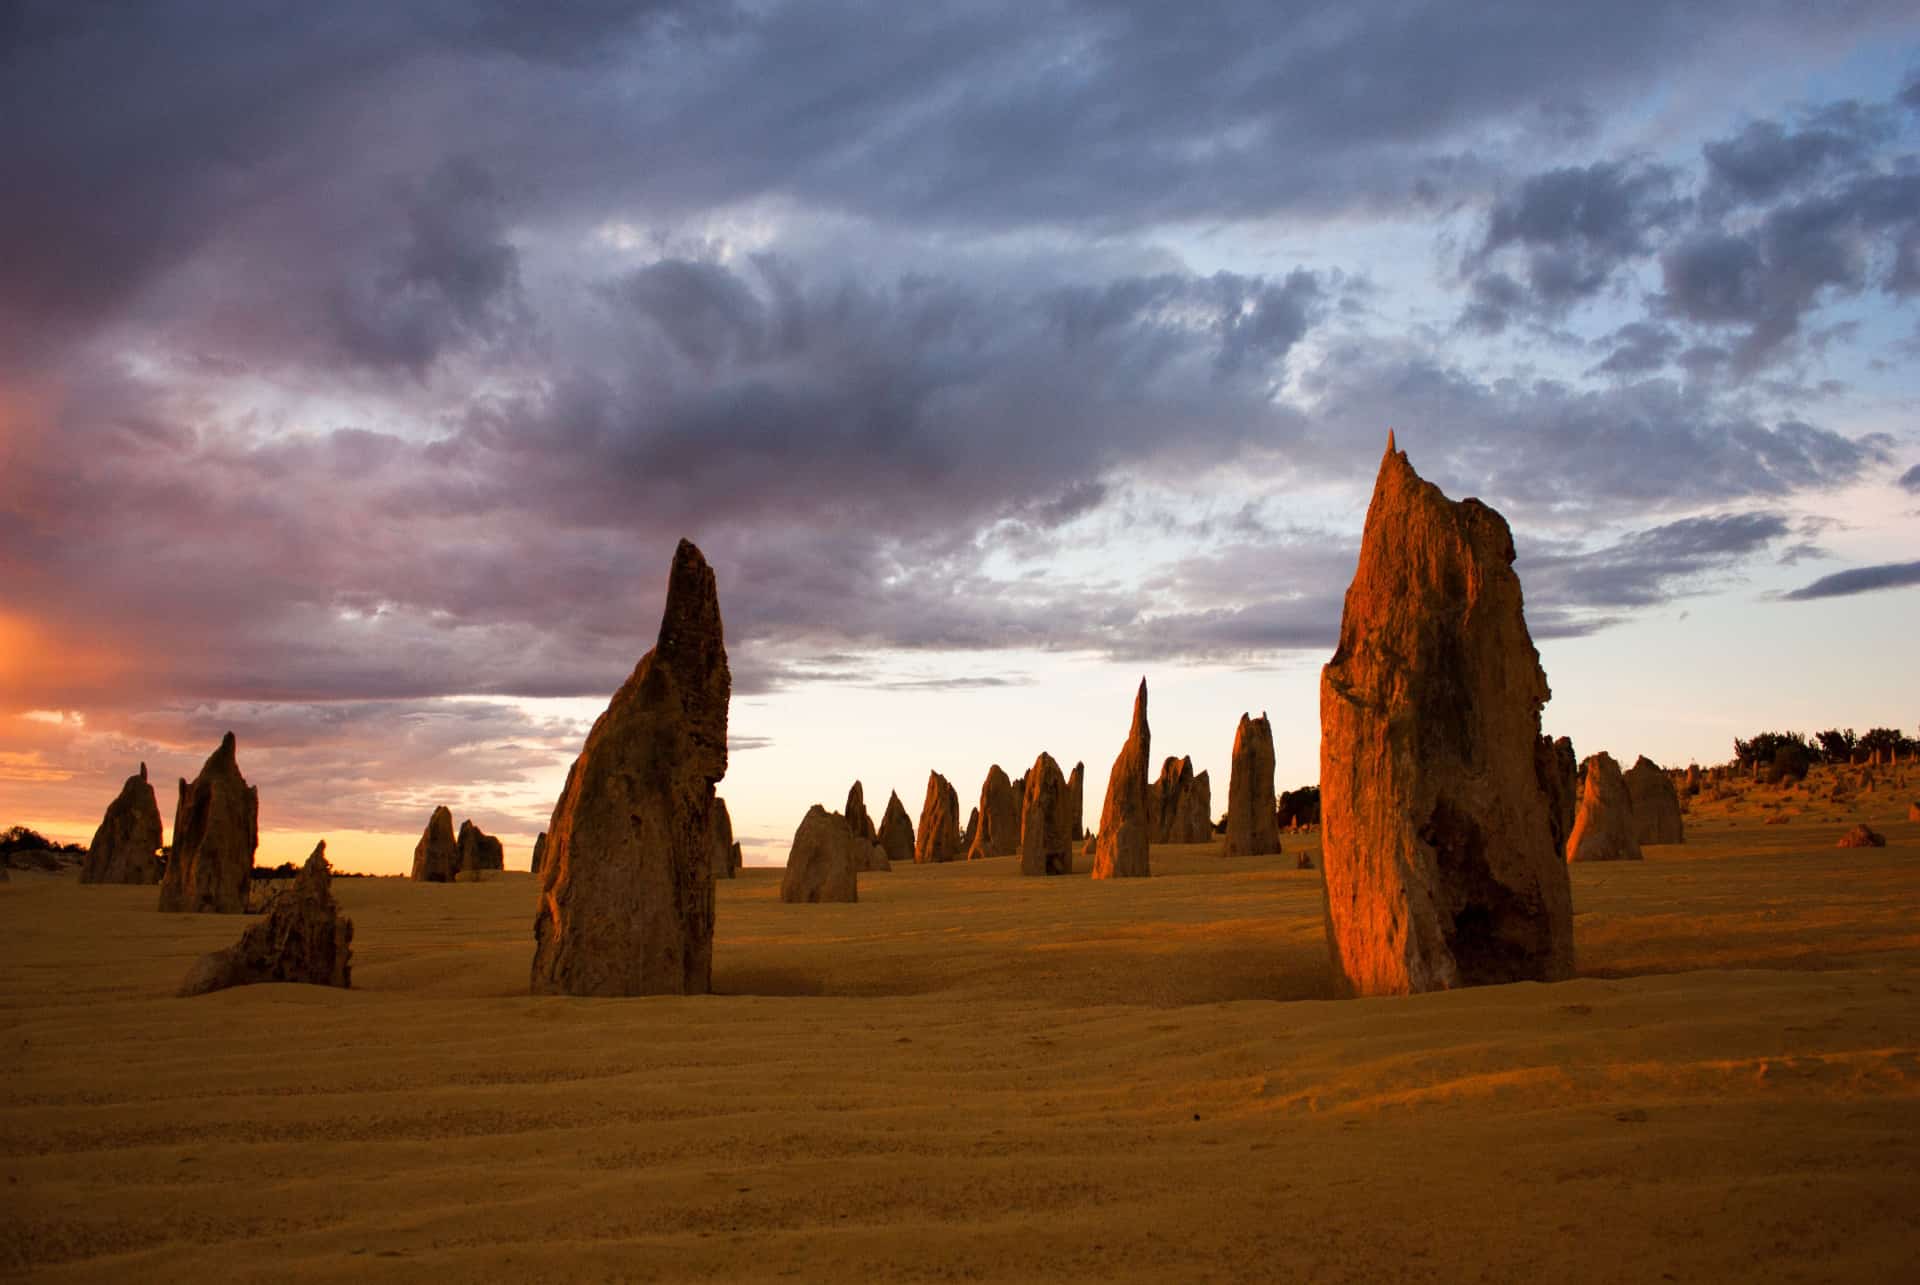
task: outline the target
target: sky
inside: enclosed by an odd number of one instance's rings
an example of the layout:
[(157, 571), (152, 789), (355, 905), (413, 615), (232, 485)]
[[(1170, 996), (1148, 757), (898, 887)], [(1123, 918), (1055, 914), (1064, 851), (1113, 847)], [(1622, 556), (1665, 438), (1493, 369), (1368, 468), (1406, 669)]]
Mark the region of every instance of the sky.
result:
[(916, 817), (933, 769), (970, 805), (991, 762), (1018, 776), (1041, 750), (1087, 766), (1090, 824), (1145, 675), (1155, 756), (1191, 754), (1223, 806), (1233, 730), (1243, 710), (1273, 718), (1281, 789), (1317, 778), (1317, 697), (1386, 433), (1451, 497), (1480, 496), (1512, 523), (1529, 622), (1554, 693), (1543, 722), (1586, 752), (1712, 763), (1756, 729), (1920, 724), (1920, 24), (1909, 3), (1283, 4), (422, 3), (84, 5), (0, 4), (0, 769), (0, 819), (84, 843), (124, 777), (149, 763), (163, 810), (229, 728), (261, 797), (262, 860), (299, 860), (322, 835), (339, 866), (397, 872), (436, 803), (503, 836), (520, 866), (593, 719), (655, 637), (674, 543), (689, 536), (715, 565), (734, 681), (726, 797), (750, 864), (777, 864), (809, 804), (838, 808), (856, 777), (876, 817), (893, 789)]

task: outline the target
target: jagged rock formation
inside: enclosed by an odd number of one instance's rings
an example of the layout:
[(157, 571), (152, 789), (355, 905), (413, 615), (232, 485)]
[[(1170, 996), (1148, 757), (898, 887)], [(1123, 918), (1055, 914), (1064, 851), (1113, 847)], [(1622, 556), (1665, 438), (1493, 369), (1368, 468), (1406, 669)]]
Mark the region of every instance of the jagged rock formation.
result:
[(467, 873), (504, 870), (504, 850), (500, 839), (483, 832), (470, 818), (462, 822), (457, 838), (459, 853), (459, 871)]
[(1686, 795), (1693, 796), (1698, 795), (1702, 789), (1702, 773), (1698, 764), (1690, 764), (1686, 771), (1683, 790)]
[(682, 539), (674, 555), (658, 638), (596, 722), (553, 814), (534, 932), (531, 991), (599, 996), (710, 992), (715, 898), (709, 843), (716, 784), (726, 773), (730, 677), (714, 574), (697, 547)]
[(452, 882), (463, 867), (463, 853), (454, 832), (451, 811), (444, 806), (437, 806), (431, 815), (429, 822), (415, 848), (410, 879), (422, 882)]
[(958, 822), (958, 796), (951, 784), (937, 772), (930, 772), (926, 796), (916, 832), (916, 846), (913, 859), (917, 864), (942, 863), (957, 859), (964, 854)]
[(1113, 765), (1094, 848), (1092, 874), (1095, 879), (1146, 877), (1150, 874), (1149, 848), (1152, 822), (1148, 775), (1150, 752), (1150, 731), (1147, 715), (1147, 685), (1144, 677), (1138, 688), (1129, 735)]
[(848, 795), (848, 811), (844, 816), (850, 837), (854, 840), (853, 849), (856, 872), (886, 872), (891, 870), (891, 860), (878, 840), (878, 834), (864, 807), (863, 787), (857, 780)]
[(1860, 823), (1840, 838), (1836, 846), (1842, 848), (1852, 848), (1883, 847), (1887, 845), (1883, 835), (1875, 831), (1864, 823)]
[(713, 877), (732, 879), (736, 872), (734, 857), (737, 847), (734, 840), (730, 816), (725, 800), (716, 796), (711, 810), (708, 837), (708, 849)]
[(1536, 745), (1536, 774), (1547, 796), (1556, 852), (1564, 860), (1578, 810), (1580, 791), (1577, 760), (1570, 739), (1562, 736), (1556, 740), (1542, 734)]
[(865, 806), (863, 784), (856, 779), (848, 793), (844, 814), (850, 830), (855, 836), (870, 842), (877, 841), (877, 832)]
[(1254, 856), (1281, 852), (1274, 795), (1275, 756), (1270, 723), (1265, 712), (1256, 720), (1244, 712), (1236, 729), (1230, 767), (1226, 855), (1231, 856)]
[(164, 912), (244, 913), (258, 839), (258, 795), (238, 770), (235, 736), (229, 731), (192, 783), (180, 780), (171, 854), (160, 885), (159, 909)]
[(866, 859), (864, 851), (875, 846), (852, 832), (845, 817), (816, 804), (809, 810), (795, 834), (781, 885), (781, 901), (788, 903), (858, 902), (857, 873)]
[(970, 810), (967, 823), (961, 834), (960, 847), (963, 855), (972, 851), (978, 832), (980, 812), (977, 806)]
[(204, 956), (191, 968), (178, 994), (184, 997), (240, 985), (278, 981), (350, 988), (352, 921), (341, 915), (330, 890), (331, 868), (325, 857), (325, 841), (320, 842), (294, 880), (290, 890), (274, 898), (263, 920), (247, 927), (236, 945)]
[(1067, 784), (1068, 796), (1067, 808), (1072, 819), (1073, 837), (1076, 842), (1086, 838), (1084, 823), (1084, 782), (1085, 774), (1084, 763), (1077, 762), (1069, 775)]
[(1567, 978), (1573, 970), (1572, 904), (1567, 871), (1555, 850), (1547, 800), (1536, 775), (1535, 750), (1548, 686), (1526, 628), (1510, 530), (1501, 515), (1473, 498), (1456, 503), (1419, 477), (1390, 437), (1368, 511), (1356, 573), (1345, 599), (1338, 649), (1323, 671), (1321, 690), (1322, 837), (1329, 934), (1340, 973), (1352, 990), (1365, 995), (1415, 993), (1468, 985)]
[(889, 862), (912, 863), (915, 859), (914, 829), (896, 792), (890, 792), (889, 800), (879, 827), (877, 838)]
[(121, 884), (142, 885), (159, 883), (162, 873), (159, 852), (162, 845), (162, 821), (144, 761), (137, 775), (127, 778), (94, 834), (82, 866), (80, 882), (90, 884)]
[(1632, 800), (1618, 765), (1608, 754), (1602, 752), (1588, 757), (1583, 766), (1584, 782), (1579, 810), (1566, 849), (1565, 859), (1569, 862), (1641, 860), (1643, 856), (1637, 837)]
[(1169, 844), (1186, 844), (1207, 842), (1211, 835), (1211, 818), (1210, 782), (1207, 773), (1195, 775), (1190, 757), (1168, 757), (1164, 762), (1160, 775), (1150, 788), (1149, 798), (1151, 810), (1153, 842)]
[(1636, 839), (1641, 845), (1684, 843), (1684, 828), (1677, 789), (1672, 779), (1665, 770), (1644, 756), (1639, 756), (1634, 765), (1623, 777), (1632, 803)]
[(1064, 875), (1073, 873), (1073, 842), (1070, 792), (1056, 761), (1043, 751), (1025, 777), (1026, 785), (1021, 814), (1020, 874), (1030, 876)]
[(1022, 798), (1016, 795), (1006, 773), (996, 764), (991, 766), (983, 782), (979, 804), (975, 812), (978, 824), (973, 827), (967, 850), (967, 860), (1011, 855), (1019, 851)]
[(547, 832), (541, 831), (534, 842), (530, 859), (530, 873), (539, 874), (543, 866), (547, 841)]

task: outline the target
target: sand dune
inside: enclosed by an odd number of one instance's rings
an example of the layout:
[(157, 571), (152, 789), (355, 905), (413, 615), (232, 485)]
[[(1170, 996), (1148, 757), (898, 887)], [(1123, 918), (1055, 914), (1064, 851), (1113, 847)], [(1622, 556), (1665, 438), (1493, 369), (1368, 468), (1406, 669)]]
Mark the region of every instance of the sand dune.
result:
[[(1912, 1280), (1920, 1236), (1920, 826), (1887, 792), (1771, 827), (1754, 799), (1695, 809), (1686, 846), (1649, 848), (1645, 863), (1573, 868), (1580, 979), (1388, 1000), (1331, 998), (1317, 872), (1293, 869), (1297, 837), (1280, 858), (1223, 859), (1213, 846), (1154, 849), (1152, 880), (1019, 879), (1013, 858), (861, 875), (859, 905), (782, 906), (776, 870), (721, 884), (714, 997), (592, 1001), (527, 997), (534, 885), (524, 874), (468, 886), (343, 879), (334, 888), (357, 925), (354, 990), (262, 985), (181, 1001), (171, 996), (192, 958), (238, 936), (238, 918), (154, 914), (152, 888), (96, 887), (20, 873), (0, 889), (0, 1162), (6, 1181), (0, 1269), (48, 1280), (577, 1279), (1621, 1280)], [(1889, 836), (1888, 849), (1836, 850), (1833, 840), (1862, 816)]]

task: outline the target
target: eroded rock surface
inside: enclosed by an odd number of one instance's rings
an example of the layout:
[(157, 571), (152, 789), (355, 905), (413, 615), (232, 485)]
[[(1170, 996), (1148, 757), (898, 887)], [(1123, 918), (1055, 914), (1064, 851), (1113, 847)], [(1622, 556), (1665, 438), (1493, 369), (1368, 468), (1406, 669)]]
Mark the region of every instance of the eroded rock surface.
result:
[(1151, 804), (1149, 797), (1148, 763), (1151, 751), (1147, 707), (1147, 684), (1143, 677), (1137, 691), (1130, 732), (1112, 767), (1093, 853), (1092, 878), (1101, 879), (1150, 876)]
[(697, 547), (682, 539), (674, 555), (657, 639), (592, 728), (552, 817), (534, 930), (535, 946), (530, 985), (533, 992), (596, 996), (705, 993), (710, 991), (715, 898), (711, 836), (716, 783), (725, 776), (731, 679), (714, 574)]
[(1644, 756), (1639, 756), (1633, 767), (1624, 774), (1625, 783), (1632, 802), (1636, 839), (1641, 845), (1684, 843), (1684, 827), (1677, 788), (1671, 776), (1660, 766)]
[(964, 854), (959, 826), (957, 790), (938, 772), (930, 772), (925, 800), (916, 831), (916, 846), (913, 859), (917, 864), (942, 863), (957, 859)]
[(1602, 752), (1588, 757), (1583, 766), (1583, 783), (1580, 807), (1566, 849), (1566, 860), (1570, 862), (1641, 860), (1643, 856), (1638, 840), (1632, 800), (1618, 765), (1608, 754)]
[(1020, 874), (1028, 876), (1063, 875), (1072, 873), (1074, 839), (1070, 791), (1057, 762), (1043, 752), (1025, 776), (1026, 786), (1021, 815)]
[(1547, 795), (1556, 851), (1564, 861), (1579, 805), (1580, 792), (1577, 760), (1570, 739), (1566, 737), (1552, 739), (1543, 734), (1536, 744), (1536, 772), (1543, 790)]
[(1274, 793), (1275, 757), (1269, 720), (1264, 712), (1256, 719), (1243, 712), (1236, 730), (1231, 760), (1226, 835), (1228, 856), (1258, 856), (1281, 851)]
[(850, 788), (845, 805), (844, 815), (851, 832), (862, 839), (871, 842), (877, 840), (877, 832), (864, 803), (864, 791), (862, 783), (856, 780)]
[(416, 844), (410, 878), (422, 882), (452, 882), (462, 868), (461, 848), (454, 831), (451, 812), (444, 806), (437, 806), (433, 812), (420, 840)]
[(1212, 835), (1210, 781), (1206, 773), (1194, 774), (1191, 757), (1168, 757), (1150, 791), (1153, 821), (1154, 842), (1170, 844), (1189, 844), (1207, 842)]
[(1003, 769), (997, 764), (991, 766), (983, 782), (976, 814), (977, 820), (967, 851), (967, 860), (1012, 855), (1020, 849), (1021, 803)]
[(258, 839), (258, 795), (239, 771), (234, 734), (228, 732), (193, 782), (180, 781), (171, 852), (160, 886), (159, 909), (164, 912), (244, 913)]
[(301, 983), (350, 988), (352, 921), (341, 914), (330, 889), (331, 870), (321, 841), (287, 890), (274, 898), (264, 918), (246, 928), (238, 944), (202, 957), (190, 970), (178, 994), (189, 996), (240, 985), (273, 982)]
[(866, 850), (876, 846), (852, 832), (843, 814), (829, 812), (817, 803), (810, 809), (794, 835), (781, 886), (781, 901), (788, 903), (858, 902), (857, 873), (866, 861)]
[(878, 830), (877, 839), (889, 863), (912, 863), (915, 859), (914, 829), (896, 792), (890, 792), (888, 803)]
[(502, 843), (497, 837), (487, 834), (470, 819), (463, 821), (457, 836), (457, 845), (460, 855), (459, 870), (472, 875), (481, 872), (504, 870), (504, 851)]
[(1084, 782), (1085, 774), (1084, 763), (1077, 761), (1068, 778), (1068, 808), (1072, 819), (1073, 837), (1077, 842), (1085, 838), (1084, 819)]
[(161, 881), (162, 821), (144, 761), (137, 774), (126, 779), (117, 797), (110, 803), (92, 839), (82, 866), (80, 882), (92, 884), (155, 884)]
[(737, 849), (734, 839), (730, 816), (725, 800), (716, 795), (710, 817), (708, 848), (713, 876), (719, 879), (731, 879), (737, 874), (733, 856)]
[(1356, 572), (1345, 599), (1338, 648), (1322, 675), (1320, 789), (1328, 930), (1339, 972), (1352, 990), (1367, 995), (1423, 992), (1466, 985), (1567, 978), (1573, 970), (1572, 905), (1566, 867), (1556, 854), (1548, 801), (1536, 774), (1535, 751), (1548, 686), (1525, 622), (1511, 534), (1501, 515), (1473, 498), (1455, 503), (1417, 475), (1390, 435), (1368, 512)]

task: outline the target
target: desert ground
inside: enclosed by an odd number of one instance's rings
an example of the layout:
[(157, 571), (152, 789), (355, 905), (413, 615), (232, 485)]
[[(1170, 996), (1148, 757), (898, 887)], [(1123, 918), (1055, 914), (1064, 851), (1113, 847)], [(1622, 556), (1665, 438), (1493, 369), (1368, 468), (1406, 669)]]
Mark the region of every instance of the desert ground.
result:
[[(238, 916), (154, 914), (155, 891), (19, 872), (0, 891), (1, 1272), (57, 1281), (593, 1279), (1913, 1281), (1920, 1252), (1920, 824), (1905, 820), (1913, 780), (1838, 805), (1764, 787), (1692, 807), (1687, 845), (1650, 848), (1645, 863), (1573, 866), (1579, 979), (1365, 1001), (1331, 995), (1318, 871), (1294, 868), (1314, 836), (1288, 836), (1281, 857), (1227, 860), (1215, 844), (1154, 849), (1152, 880), (1018, 879), (1012, 858), (861, 874), (859, 905), (781, 905), (776, 869), (721, 882), (712, 997), (597, 1000), (528, 997), (534, 881), (512, 873), (475, 885), (339, 879), (333, 889), (356, 923), (353, 989), (257, 985), (183, 1001), (172, 995), (193, 958), (237, 938)], [(1887, 835), (1885, 849), (1837, 849), (1835, 838), (1860, 819)]]

